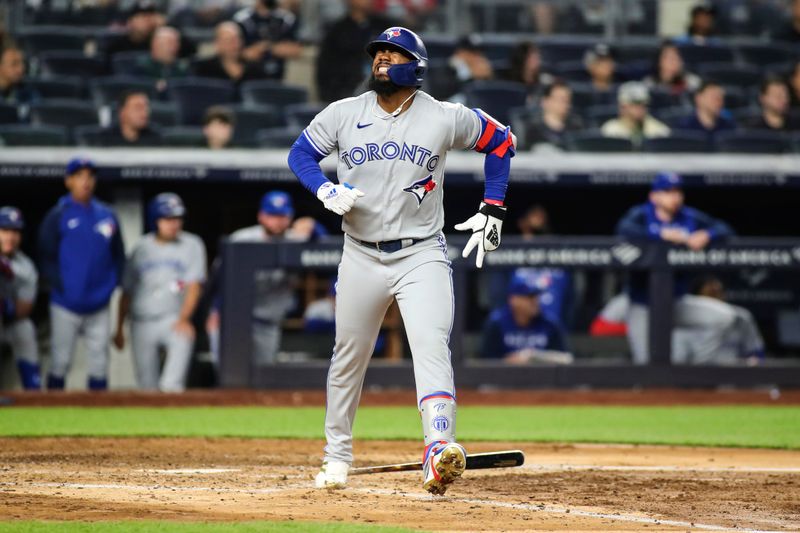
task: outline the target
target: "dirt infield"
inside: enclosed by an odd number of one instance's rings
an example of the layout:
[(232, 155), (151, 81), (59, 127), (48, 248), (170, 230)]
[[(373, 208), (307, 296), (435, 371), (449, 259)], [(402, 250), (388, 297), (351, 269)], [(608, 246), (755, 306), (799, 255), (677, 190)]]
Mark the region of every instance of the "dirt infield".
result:
[[(521, 447), (526, 453), (528, 464), (518, 469), (468, 472), (442, 499), (422, 492), (420, 474), (412, 472), (352, 477), (349, 489), (331, 492), (311, 489), (323, 442), (302, 440), (214, 439), (0, 438), (0, 520), (29, 519), (68, 520), (143, 519), (244, 521), (257, 519), (346, 521), (398, 525), (435, 531), (598, 531), (603, 530), (670, 531), (738, 529), (800, 531), (800, 452), (794, 451), (598, 445), (523, 445), (508, 443), (467, 443), (471, 452)], [(419, 445), (414, 442), (357, 442), (357, 465), (418, 461)]]

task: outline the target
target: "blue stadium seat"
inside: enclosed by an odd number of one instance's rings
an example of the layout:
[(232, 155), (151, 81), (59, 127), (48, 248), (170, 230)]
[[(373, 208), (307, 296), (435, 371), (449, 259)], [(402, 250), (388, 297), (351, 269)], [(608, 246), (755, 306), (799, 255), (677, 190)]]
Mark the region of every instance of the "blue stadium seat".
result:
[(178, 127), (173, 127), (160, 129), (161, 136), (163, 145), (168, 147), (201, 148), (207, 146), (206, 140), (201, 127), (186, 127), (180, 126)]
[(587, 120), (589, 125), (593, 127), (601, 127), (605, 122), (618, 116), (619, 112), (619, 105), (594, 105), (589, 107), (584, 111), (583, 115)]
[(141, 59), (149, 55), (145, 52), (137, 51), (131, 51), (129, 52), (118, 52), (111, 57), (111, 67), (112, 71), (115, 76), (136, 76), (138, 73), (138, 65)]
[(59, 126), (34, 126), (22, 124), (17, 124), (13, 125), (7, 124), (5, 125), (0, 125), (0, 144), (7, 146), (65, 146), (68, 142), (68, 133), (66, 128)]
[(750, 91), (736, 86), (724, 85), (725, 93), (724, 102), (725, 100), (725, 108), (731, 110), (746, 108), (756, 104), (756, 100), (751, 96)]
[(513, 108), (525, 105), (528, 95), (525, 86), (521, 83), (506, 81), (476, 81), (465, 86), (464, 91), (467, 101), (467, 106), (471, 108), (480, 108), (503, 124), (508, 124), (510, 119), (509, 111)]
[(302, 131), (296, 128), (286, 127), (281, 127), (277, 128), (268, 128), (257, 131), (258, 146), (265, 148), (274, 148), (289, 149)]
[(742, 130), (718, 135), (716, 141), (718, 151), (723, 152), (738, 153), (761, 154), (782, 154), (790, 151), (791, 146), (787, 137), (779, 133), (763, 131), (751, 131)]
[(179, 121), (181, 125), (198, 125), (202, 123), (203, 117), (207, 108), (213, 105), (224, 104), (230, 104), (236, 100), (236, 90), (232, 83), (224, 80), (191, 77), (189, 78), (177, 79), (169, 81), (168, 92), (171, 100), (177, 105)]
[(98, 114), (97, 110), (93, 104), (82, 100), (70, 99), (49, 99), (32, 104), (30, 110), (30, 117), (31, 123), (38, 126), (43, 125), (48, 125), (63, 126), (69, 128), (86, 125), (98, 124)]
[(242, 98), (245, 104), (252, 105), (270, 105), (281, 107), (293, 104), (299, 104), (308, 102), (308, 91), (303, 87), (288, 85), (272, 80), (246, 81), (241, 87)]
[(643, 144), (643, 150), (647, 152), (656, 153), (704, 153), (711, 152), (713, 147), (708, 144), (708, 136), (702, 133), (691, 131), (672, 130), (670, 137), (646, 139)]
[(104, 127), (97, 125), (86, 125), (76, 127), (73, 132), (74, 139), (78, 146), (87, 147), (101, 147), (105, 146), (104, 138), (106, 134)]
[(150, 102), (150, 122), (161, 127), (173, 127), (179, 125), (179, 113), (177, 105), (173, 102), (167, 102), (152, 100)]
[(575, 61), (582, 61), (586, 50), (592, 47), (594, 43), (583, 42), (547, 41), (538, 42), (541, 57), (543, 62), (550, 65), (557, 65), (562, 62)]
[(701, 63), (734, 63), (735, 57), (732, 48), (725, 46), (706, 45), (708, 46), (689, 44), (683, 44), (678, 46), (684, 62), (692, 68)]
[(94, 79), (90, 81), (90, 90), (95, 106), (114, 105), (118, 99), (125, 91), (132, 90), (144, 91), (153, 101), (157, 96), (157, 92), (153, 83), (150, 79), (127, 76), (112, 76)]
[(568, 145), (571, 151), (608, 153), (615, 152), (629, 152), (633, 151), (633, 146), (630, 140), (625, 139), (606, 137), (601, 134), (598, 130), (590, 130), (569, 135)]
[(257, 131), (264, 129), (283, 126), (283, 117), (278, 108), (271, 106), (250, 106), (238, 105), (231, 107), (234, 114), (236, 123), (234, 134), (234, 141), (236, 145), (246, 147), (254, 147), (258, 146)]
[(13, 104), (9, 104), (0, 102), (0, 124), (14, 124), (20, 122), (19, 111), (17, 106)]
[(618, 44), (612, 46), (613, 53), (616, 61), (620, 63), (643, 62), (652, 66), (654, 63), (659, 50), (659, 45), (655, 43), (638, 43), (634, 44)]
[(83, 98), (85, 94), (83, 80), (80, 76), (60, 76), (41, 79), (34, 78), (26, 81), (42, 98)]
[(752, 66), (730, 63), (703, 63), (697, 66), (697, 72), (705, 79), (713, 80), (723, 85), (745, 88), (757, 87), (761, 81), (762, 77), (762, 71), (754, 66)]
[(56, 26), (39, 26), (37, 27), (30, 27), (16, 34), (16, 38), (20, 43), (28, 56), (32, 57), (47, 51), (74, 51), (83, 52), (86, 41), (86, 38), (83, 32), (72, 27)]
[(591, 79), (590, 75), (582, 59), (577, 61), (563, 61), (556, 65), (554, 72), (556, 75), (571, 83), (589, 83)]
[(306, 127), (317, 114), (325, 108), (325, 104), (295, 104), (286, 107), (284, 110), (286, 121), (288, 126), (302, 129)]
[(798, 50), (790, 47), (777, 44), (760, 44), (753, 43), (737, 45), (736, 49), (740, 58), (745, 62), (762, 69), (785, 63), (792, 63), (798, 60)]
[(589, 107), (595, 105), (612, 105), (617, 102), (616, 89), (605, 92), (601, 92), (594, 90), (590, 84), (578, 83), (569, 84), (572, 90), (572, 103), (573, 109), (580, 112)]
[(87, 57), (82, 52), (76, 51), (50, 51), (39, 54), (40, 67), (43, 75), (48, 76), (79, 76), (83, 78), (90, 78), (104, 75), (106, 71), (106, 64), (102, 59), (95, 57)]
[(425, 41), (426, 48), (428, 52), (429, 61), (438, 60), (446, 60), (451, 56), (455, 49), (455, 40), (450, 37), (433, 36), (431, 37), (426, 36)]
[(649, 90), (650, 98), (650, 110), (657, 110), (678, 107), (684, 107), (690, 104), (686, 95), (674, 94), (662, 88), (653, 88)]

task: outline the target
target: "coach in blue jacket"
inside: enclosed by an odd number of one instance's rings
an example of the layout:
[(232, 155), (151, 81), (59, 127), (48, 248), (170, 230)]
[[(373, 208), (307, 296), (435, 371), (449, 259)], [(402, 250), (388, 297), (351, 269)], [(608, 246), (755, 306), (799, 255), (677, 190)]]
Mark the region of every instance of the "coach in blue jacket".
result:
[(96, 167), (90, 159), (74, 158), (67, 164), (65, 184), (69, 192), (47, 214), (40, 229), (39, 250), (42, 275), (50, 285), (51, 361), (47, 383), (48, 389), (63, 389), (66, 375), (69, 369), (78, 335), (82, 334), (85, 340), (89, 370), (88, 387), (92, 390), (107, 389), (107, 370), (111, 330), (109, 303), (112, 293), (120, 282), (125, 260), (124, 247), (117, 218), (109, 206), (93, 198), (96, 181)]
[[(658, 241), (686, 247), (693, 250), (705, 249), (710, 243), (721, 241), (733, 235), (733, 231), (727, 224), (700, 211), (684, 205), (683, 182), (679, 175), (672, 173), (659, 173), (654, 180), (648, 202), (631, 208), (617, 225), (616, 233), (632, 241)], [(675, 280), (674, 327), (695, 330), (705, 341), (696, 345), (697, 353), (690, 355), (693, 361), (714, 362), (729, 328), (735, 327), (736, 313), (731, 305), (716, 299), (688, 294), (688, 281), (685, 275), (677, 274)], [(635, 364), (645, 364), (649, 363), (648, 338), (648, 327), (649, 315), (646, 273), (632, 273), (627, 288), (631, 303), (627, 322), (628, 336)]]

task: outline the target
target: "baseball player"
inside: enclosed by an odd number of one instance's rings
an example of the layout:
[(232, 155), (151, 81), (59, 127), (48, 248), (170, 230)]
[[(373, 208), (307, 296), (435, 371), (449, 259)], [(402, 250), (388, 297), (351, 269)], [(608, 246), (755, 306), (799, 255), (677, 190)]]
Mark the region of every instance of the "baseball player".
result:
[(19, 249), (21, 241), (21, 233), (25, 225), (21, 211), (14, 206), (0, 207), (0, 344), (5, 343), (9, 344), (16, 360), (23, 387), (29, 390), (41, 390), (40, 368), (35, 328), (30, 318), (37, 294), (38, 274), (33, 262)]
[[(281, 324), (286, 315), (295, 305), (293, 286), (294, 278), (286, 271), (282, 269), (256, 270), (254, 285), (254, 306), (252, 320), (254, 359), (255, 365), (267, 365), (275, 363), (281, 342)], [(237, 230), (229, 236), (229, 240), (235, 242), (303, 242), (326, 233), (324, 229), (313, 219), (309, 217), (294, 218), (294, 207), (290, 196), (285, 191), (275, 190), (267, 193), (262, 197), (258, 214), (258, 224)], [(215, 301), (206, 324), (206, 328), (215, 358), (218, 362), (219, 340), (219, 301)], [(218, 261), (214, 271), (220, 272)]]
[[(516, 140), (509, 129), (480, 110), (471, 110), (459, 104), (440, 102), (420, 90), (427, 67), (427, 52), (421, 38), (404, 27), (391, 27), (366, 46), (372, 60), (370, 92), (333, 103), (316, 116), (292, 146), (288, 163), (303, 185), (330, 210), (343, 216), (342, 228), (346, 235), (338, 274), (335, 346), (327, 381), (326, 446), (322, 468), (315, 480), (318, 488), (344, 487), (352, 460), (352, 427), (365, 373), (383, 317), (392, 300), (398, 301), (413, 356), (418, 402), (424, 431), (424, 489), (439, 495), (464, 471), (466, 452), (456, 441), (456, 398), (448, 344), (453, 318), (453, 288), (444, 235), (443, 192), (445, 158), (450, 149), (473, 149), (485, 154), (486, 181), (484, 199), (475, 215), (455, 228), (473, 233), (462, 253), (464, 257), (477, 248), (476, 265), (481, 267), (485, 254), (500, 245), (507, 180)], [(322, 172), (318, 162), (333, 152), (337, 158), (338, 183), (331, 183)]]
[[(139, 387), (147, 390), (158, 389), (165, 392), (180, 392), (184, 390), (194, 344), (195, 332), (191, 319), (200, 297), (202, 284), (206, 277), (206, 251), (202, 240), (194, 234), (183, 231), (183, 220), (186, 210), (180, 197), (173, 193), (160, 193), (148, 205), (148, 220), (153, 231), (143, 236), (134, 249), (126, 265), (122, 286), (123, 292), (119, 305), (118, 322), (113, 343), (121, 350), (125, 342), (123, 325), (126, 317), (131, 315), (131, 339)], [(166, 349), (166, 357), (160, 373), (159, 348)]]
[(107, 388), (107, 373), (111, 328), (109, 302), (113, 292), (120, 281), (125, 262), (124, 246), (117, 218), (109, 206), (93, 198), (96, 181), (96, 167), (90, 159), (74, 158), (67, 164), (65, 184), (69, 192), (47, 214), (40, 228), (39, 241), (39, 253), (42, 275), (50, 286), (51, 360), (47, 383), (47, 389), (63, 389), (66, 375), (71, 363), (78, 334), (83, 334), (86, 343), (88, 363), (88, 386), (90, 390), (103, 390)]
[[(717, 220), (702, 212), (684, 205), (683, 182), (679, 175), (665, 172), (657, 175), (653, 182), (648, 202), (631, 208), (617, 225), (617, 234), (632, 240), (657, 241), (685, 246), (693, 250), (703, 249), (711, 243), (720, 241), (733, 235), (732, 229), (724, 222)], [(676, 328), (698, 328), (706, 331), (701, 344), (694, 346), (696, 360), (711, 360), (723, 345), (727, 330), (736, 325), (736, 312), (729, 304), (712, 298), (688, 294), (688, 280), (685, 275), (677, 274), (675, 282), (674, 324)], [(630, 307), (627, 320), (628, 337), (635, 364), (647, 364), (649, 360), (648, 339), (648, 322), (649, 318), (647, 280), (646, 273), (635, 273), (630, 276), (627, 289), (630, 299)]]
[(522, 268), (514, 273), (508, 286), (508, 297), (506, 305), (495, 310), (490, 314), (484, 327), (482, 343), (482, 357), (501, 359), (510, 363), (526, 363), (535, 361), (568, 364), (573, 360), (566, 347), (565, 336), (559, 324), (544, 312), (541, 297), (546, 294), (546, 290), (538, 284), (540, 280), (537, 272), (527, 272)]

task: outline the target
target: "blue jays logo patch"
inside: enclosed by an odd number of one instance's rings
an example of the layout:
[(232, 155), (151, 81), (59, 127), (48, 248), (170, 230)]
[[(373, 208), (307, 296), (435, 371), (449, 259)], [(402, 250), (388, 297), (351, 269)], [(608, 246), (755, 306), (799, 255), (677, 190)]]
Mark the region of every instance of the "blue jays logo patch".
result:
[(432, 174), (421, 180), (415, 182), (410, 186), (403, 189), (404, 192), (408, 192), (414, 195), (418, 201), (418, 206), (420, 206), (426, 195), (436, 187), (436, 183), (433, 179), (433, 175)]
[(388, 40), (391, 40), (393, 36), (394, 37), (400, 37), (401, 33), (400, 29), (394, 28), (390, 28), (384, 32), (387, 37)]

